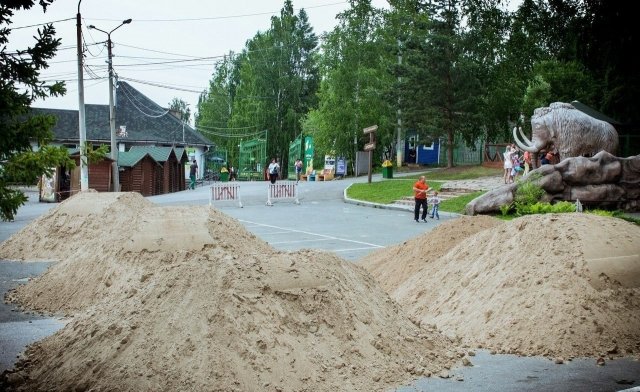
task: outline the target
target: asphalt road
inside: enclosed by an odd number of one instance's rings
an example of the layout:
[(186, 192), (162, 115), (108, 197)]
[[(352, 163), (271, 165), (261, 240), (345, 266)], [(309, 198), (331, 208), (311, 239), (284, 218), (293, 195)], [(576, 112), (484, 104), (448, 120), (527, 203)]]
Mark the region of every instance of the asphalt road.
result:
[[(332, 251), (346, 259), (355, 262), (361, 257), (378, 249), (405, 241), (433, 228), (446, 220), (456, 218), (455, 214), (441, 213), (441, 220), (418, 224), (413, 221), (412, 212), (360, 206), (343, 202), (343, 190), (353, 181), (364, 182), (366, 177), (353, 180), (339, 180), (328, 182), (304, 182), (299, 185), (300, 205), (287, 201), (280, 201), (266, 207), (267, 187), (265, 182), (240, 183), (243, 208), (231, 201), (216, 203), (215, 208), (237, 219), (250, 231), (276, 248), (287, 251), (308, 248)], [(508, 355), (493, 355), (479, 350), (472, 361), (474, 366), (451, 369), (450, 378), (444, 379), (435, 377), (422, 379), (409, 386), (399, 387), (397, 391), (619, 391), (640, 386), (640, 362), (633, 359), (621, 359), (607, 362), (606, 366), (596, 366), (594, 358), (577, 359), (558, 366), (548, 359), (537, 357), (524, 358)], [(0, 371), (9, 367), (26, 344), (41, 338), (63, 326), (62, 321), (23, 314), (6, 305), (0, 308)], [(1, 289), (6, 292), (8, 287), (24, 282), (27, 277), (41, 273), (46, 268), (46, 264), (2, 262), (0, 270)], [(151, 197), (151, 201), (160, 205), (205, 205), (209, 203), (208, 187), (200, 187), (195, 190)], [(0, 223), (0, 240), (3, 240), (33, 219), (55, 205), (38, 203), (31, 198), (30, 202), (19, 210), (15, 223)], [(425, 252), (430, 244), (425, 243)]]

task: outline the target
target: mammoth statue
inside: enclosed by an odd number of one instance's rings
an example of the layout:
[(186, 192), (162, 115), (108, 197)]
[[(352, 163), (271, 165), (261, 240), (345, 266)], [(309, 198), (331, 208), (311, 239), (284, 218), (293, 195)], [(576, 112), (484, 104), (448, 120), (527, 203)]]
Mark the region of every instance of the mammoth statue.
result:
[(572, 104), (556, 102), (547, 107), (537, 108), (531, 118), (532, 132), (532, 141), (523, 134), (521, 129), (513, 129), (514, 140), (521, 149), (535, 154), (542, 150), (549, 150), (555, 147), (561, 159), (582, 156), (592, 156), (603, 150), (615, 155), (618, 147), (618, 135), (614, 127), (607, 122), (596, 119), (576, 109)]

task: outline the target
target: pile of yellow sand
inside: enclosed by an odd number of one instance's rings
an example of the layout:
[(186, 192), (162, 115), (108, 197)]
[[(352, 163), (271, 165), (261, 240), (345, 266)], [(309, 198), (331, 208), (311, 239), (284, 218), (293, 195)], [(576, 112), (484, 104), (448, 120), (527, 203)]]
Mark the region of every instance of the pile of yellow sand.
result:
[[(60, 249), (50, 238), (60, 232), (81, 231), (92, 238), (86, 243), (78, 242), (67, 258), (64, 252), (57, 252), (60, 261), (42, 276), (13, 292), (13, 300), (42, 310), (74, 312), (74, 317), (60, 332), (31, 346), (14, 370), (5, 374), (3, 387), (14, 390), (114, 390), (303, 390), (324, 391), (347, 390), (385, 390), (420, 376), (441, 373), (461, 357), (449, 340), (430, 327), (418, 328), (363, 269), (328, 253), (308, 251), (289, 253), (276, 251), (246, 231), (238, 222), (206, 207), (157, 207), (138, 202), (132, 194), (109, 201), (98, 213), (91, 206), (105, 205), (103, 198), (114, 198), (108, 194), (74, 196), (15, 236), (0, 248), (0, 257), (17, 257), (30, 241), (25, 232), (42, 240), (31, 244), (44, 253), (33, 251), (28, 257), (40, 258), (49, 249)], [(114, 209), (128, 213), (113, 215)]]
[[(395, 253), (396, 258), (386, 257), (387, 267), (380, 264), (380, 255), (374, 254), (364, 260), (362, 265), (371, 270), (384, 287), (400, 302), (414, 320), (457, 334), (463, 344), (523, 355), (538, 354), (568, 358), (580, 356), (619, 356), (640, 353), (640, 227), (619, 219), (577, 213), (527, 216), (477, 232), (463, 230), (473, 218), (453, 221), (415, 240), (383, 251), (387, 255)], [(384, 271), (402, 270), (402, 266), (391, 264), (413, 265), (401, 280)], [(431, 253), (430, 244), (438, 243), (441, 249)], [(437, 258), (430, 257), (432, 253), (443, 255)]]

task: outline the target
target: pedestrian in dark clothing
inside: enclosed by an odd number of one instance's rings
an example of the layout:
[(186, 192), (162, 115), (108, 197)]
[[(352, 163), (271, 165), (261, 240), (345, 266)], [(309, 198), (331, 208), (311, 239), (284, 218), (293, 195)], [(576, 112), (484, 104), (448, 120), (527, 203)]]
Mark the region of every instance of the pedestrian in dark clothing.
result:
[(198, 166), (195, 157), (190, 167), (190, 183), (189, 188), (191, 189), (195, 189), (196, 185), (196, 179)]
[(268, 167), (269, 179), (272, 184), (275, 184), (277, 177), (278, 179), (279, 171), (280, 167), (275, 158), (274, 157)]

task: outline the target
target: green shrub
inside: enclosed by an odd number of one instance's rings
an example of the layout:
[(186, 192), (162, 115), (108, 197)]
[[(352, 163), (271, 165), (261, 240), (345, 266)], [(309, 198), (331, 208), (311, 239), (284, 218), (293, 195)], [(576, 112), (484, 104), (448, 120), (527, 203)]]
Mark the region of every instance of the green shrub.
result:
[(588, 212), (588, 213), (600, 216), (611, 217), (619, 216), (620, 214), (613, 211), (609, 211), (600, 209), (595, 209), (593, 210), (585, 211)]
[(531, 175), (525, 179), (518, 181), (518, 186), (515, 193), (514, 202), (517, 206), (518, 204), (525, 205), (530, 205), (538, 202), (545, 193), (541, 186), (534, 182), (542, 176), (536, 173)]
[(503, 204), (505, 205), (501, 205), (500, 208), (501, 213), (503, 216), (507, 216), (509, 213), (511, 209), (512, 205), (510, 204)]
[(552, 205), (552, 212), (557, 213), (565, 213), (574, 212), (576, 211), (576, 207), (574, 203), (567, 201), (562, 201)]
[(546, 202), (537, 202), (533, 204), (525, 205), (518, 205), (516, 208), (516, 213), (519, 215), (544, 214), (549, 213), (564, 213), (575, 212), (575, 205), (571, 202), (564, 201), (553, 204)]

